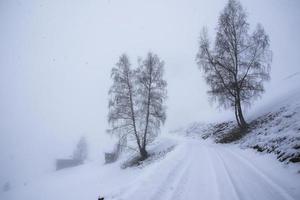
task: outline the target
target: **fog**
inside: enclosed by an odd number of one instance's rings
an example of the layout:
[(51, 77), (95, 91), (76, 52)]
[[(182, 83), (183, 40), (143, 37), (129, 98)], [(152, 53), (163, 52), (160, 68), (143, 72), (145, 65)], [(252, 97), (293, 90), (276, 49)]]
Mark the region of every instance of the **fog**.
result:
[[(144, 57), (149, 50), (157, 54), (165, 61), (165, 76), (168, 83), (167, 122), (161, 131), (165, 132), (194, 121), (214, 121), (233, 118), (231, 112), (221, 110), (215, 105), (210, 104), (206, 92), (208, 88), (195, 62), (195, 58), (198, 48), (198, 38), (201, 28), (206, 25), (213, 39), (218, 16), (227, 1), (223, 0), (206, 1), (202, 0), (154, 0), (150, 1), (132, 0), (97, 0), (84, 1), (80, 0), (50, 1), (1, 0), (0, 5), (0, 101), (0, 185), (7, 181), (14, 183), (24, 183), (32, 178), (54, 170), (54, 159), (71, 155), (75, 145), (81, 136), (86, 136), (89, 144), (90, 160), (102, 158), (103, 154), (113, 143), (113, 139), (104, 132), (108, 127), (107, 118), (108, 90), (111, 84), (110, 71), (121, 53), (125, 52), (129, 55), (132, 65), (136, 66), (138, 57)], [(241, 0), (249, 15), (249, 21), (253, 28), (257, 22), (261, 23), (269, 35), (273, 57), (271, 76), (272, 80), (265, 85), (267, 91), (252, 109), (262, 105), (282, 92), (277, 89), (287, 77), (300, 71), (298, 61), (300, 57), (299, 47), (300, 43), (300, 2), (296, 0)], [(299, 85), (299, 81), (292, 84)]]

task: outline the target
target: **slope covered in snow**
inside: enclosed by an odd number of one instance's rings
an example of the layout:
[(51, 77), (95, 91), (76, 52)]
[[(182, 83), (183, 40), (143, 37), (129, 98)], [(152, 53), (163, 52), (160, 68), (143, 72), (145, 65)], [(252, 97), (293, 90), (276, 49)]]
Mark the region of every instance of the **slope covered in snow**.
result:
[[(297, 163), (300, 162), (300, 88), (296, 86), (288, 91), (286, 91), (272, 100), (266, 105), (258, 107), (256, 111), (249, 114), (249, 129), (244, 133), (240, 133), (240, 131), (236, 129), (236, 123), (233, 121), (227, 121), (220, 123), (193, 123), (185, 127), (172, 131), (175, 133), (183, 134), (188, 136), (201, 138), (204, 139), (211, 138), (218, 143), (232, 143), (237, 144), (242, 148), (253, 148), (260, 152), (271, 153), (275, 155), (281, 161)], [(295, 75), (291, 78), (295, 78)]]
[(300, 162), (300, 94), (288, 97), (293, 100), (286, 101), (286, 102), (276, 109), (274, 109), (252, 121), (252, 130), (248, 133), (239, 141), (241, 147), (248, 147), (256, 149), (261, 152), (274, 152), (277, 156), (280, 161), (295, 162)]

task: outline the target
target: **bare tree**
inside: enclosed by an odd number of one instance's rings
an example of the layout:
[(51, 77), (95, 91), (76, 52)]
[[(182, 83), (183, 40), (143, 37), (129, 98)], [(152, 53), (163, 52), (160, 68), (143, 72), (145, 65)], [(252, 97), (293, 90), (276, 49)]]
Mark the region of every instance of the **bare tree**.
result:
[(129, 137), (134, 138), (137, 144), (139, 152), (140, 152), (142, 156), (142, 147), (140, 138), (137, 131), (136, 121), (137, 119), (136, 113), (136, 109), (134, 105), (136, 105), (136, 100), (137, 92), (133, 85), (135, 78), (134, 71), (130, 69), (131, 64), (130, 63), (127, 55), (123, 54), (119, 59), (119, 61), (116, 65), (112, 70), (111, 76), (113, 80), (113, 84), (109, 91), (110, 98), (109, 103), (109, 109), (108, 120), (112, 127), (108, 132), (114, 134), (118, 134), (120, 138), (124, 137)]
[(137, 71), (137, 82), (139, 98), (141, 119), (139, 124), (142, 132), (141, 139), (141, 143), (142, 147), (143, 157), (147, 157), (148, 155), (146, 148), (147, 144), (153, 141), (154, 138), (156, 137), (161, 125), (165, 122), (166, 118), (166, 108), (164, 102), (167, 93), (166, 89), (167, 83), (163, 78), (164, 70), (164, 62), (160, 60), (158, 56), (149, 52), (145, 60), (141, 62)]
[(197, 64), (204, 72), (205, 79), (210, 88), (208, 92), (214, 101), (218, 102), (220, 106), (227, 108), (233, 108), (235, 112), (235, 117), (240, 128), (246, 128), (247, 124), (244, 118), (242, 110), (242, 104), (250, 106), (252, 102), (264, 92), (263, 82), (269, 80), (269, 73), (272, 57), (272, 53), (269, 49), (269, 39), (262, 26), (258, 24), (253, 32), (249, 34), (249, 25), (247, 21), (247, 15), (239, 1), (233, 0), (229, 0), (223, 11), (221, 13), (218, 21), (216, 37), (213, 50), (210, 47), (210, 43), (208, 38), (206, 29), (204, 29), (200, 37), (199, 51), (196, 57)]
[(88, 150), (87, 143), (85, 137), (81, 137), (78, 143), (77, 144), (76, 148), (73, 153), (73, 159), (79, 161), (81, 163), (83, 163), (86, 159), (88, 155)]
[(155, 55), (149, 53), (145, 61), (142, 62), (137, 70), (132, 70), (130, 67), (131, 65), (128, 58), (125, 54), (120, 57), (119, 61), (112, 70), (113, 84), (109, 91), (110, 98), (108, 120), (112, 127), (108, 132), (116, 134), (120, 137), (133, 138), (135, 141), (142, 160), (148, 157), (148, 153), (146, 149), (147, 144), (151, 142), (156, 136), (160, 126), (165, 120), (166, 116), (165, 112), (165, 108), (163, 104), (166, 96), (166, 82), (162, 79), (163, 75), (163, 62)]

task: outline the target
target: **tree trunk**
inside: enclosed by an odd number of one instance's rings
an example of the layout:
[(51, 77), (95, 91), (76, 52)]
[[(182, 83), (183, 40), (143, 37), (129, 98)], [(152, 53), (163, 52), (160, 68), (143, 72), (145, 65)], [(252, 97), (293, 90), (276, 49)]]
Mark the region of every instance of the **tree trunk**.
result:
[(148, 158), (148, 152), (147, 152), (145, 147), (141, 147), (143, 148), (140, 148), (140, 151), (141, 159), (144, 160), (147, 158)]
[(243, 115), (241, 106), (240, 99), (237, 99), (237, 110), (238, 118), (240, 123), (239, 124), (240, 128), (244, 129), (245, 128), (247, 127), (247, 124), (245, 120)]
[(235, 109), (234, 107), (235, 116), (238, 126), (241, 127), (241, 125), (238, 114), (237, 104), (235, 101)]
[(146, 122), (144, 133), (143, 142), (142, 146), (143, 144), (143, 147), (146, 147), (147, 136), (148, 130), (149, 119), (150, 111), (150, 86), (149, 89), (148, 94), (147, 107), (146, 120), (145, 124)]
[(147, 110), (146, 117), (144, 135), (143, 140), (142, 147), (146, 153), (146, 157), (147, 157), (147, 153), (145, 149), (146, 149), (147, 141), (148, 127), (149, 123), (150, 109), (150, 105), (151, 99), (150, 95), (151, 93), (152, 77), (152, 65), (151, 65), (149, 74), (150, 78), (148, 88), (149, 86), (148, 91), (147, 106)]

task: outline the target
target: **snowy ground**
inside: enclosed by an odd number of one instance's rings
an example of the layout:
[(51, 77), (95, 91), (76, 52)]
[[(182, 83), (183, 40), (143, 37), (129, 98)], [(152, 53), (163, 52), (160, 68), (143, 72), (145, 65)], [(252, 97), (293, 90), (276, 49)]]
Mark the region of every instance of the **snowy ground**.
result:
[(262, 200), (282, 200), (284, 199), (295, 200), (300, 198), (300, 174), (296, 172), (294, 167), (285, 165), (277, 161), (270, 155), (262, 155), (252, 150), (243, 150), (234, 145), (225, 145), (215, 144), (208, 140), (193, 139), (181, 136), (168, 135), (160, 138), (162, 142), (154, 144), (160, 147), (160, 151), (176, 143), (176, 147), (162, 158), (155, 160), (150, 164), (140, 167), (134, 167), (123, 169), (119, 168), (122, 161), (112, 164), (104, 165), (100, 162), (91, 162), (84, 165), (51, 173), (34, 182), (15, 188), (8, 192), (2, 193), (1, 199), (6, 200), (24, 199), (33, 200), (63, 200), (70, 199), (74, 200), (91, 199), (97, 199), (98, 195), (104, 196), (105, 199), (134, 200), (182, 199), (183, 200), (190, 199), (233, 200), (238, 199), (253, 200), (257, 199)]
[[(257, 111), (252, 114), (248, 119), (250, 128), (245, 134), (245, 136), (232, 142), (242, 148), (251, 148), (263, 153), (273, 153), (279, 161), (283, 161), (287, 163), (299, 163), (300, 161), (300, 88), (298, 88), (284, 95), (280, 98), (274, 100)], [(206, 123), (196, 122), (173, 131), (174, 134), (179, 134), (194, 138), (205, 139), (210, 138), (218, 142), (220, 142), (230, 135), (235, 131), (236, 125), (235, 121), (226, 121), (221, 123)]]
[[(101, 196), (111, 200), (169, 200), (191, 200), (195, 199), (214, 200), (300, 200), (300, 163), (286, 162), (292, 157), (296, 158), (300, 153), (300, 90), (298, 86), (297, 89), (271, 103), (265, 105), (251, 116), (252, 121), (258, 121), (254, 129), (243, 138), (231, 144), (217, 144), (212, 141), (220, 136), (234, 126), (234, 123), (212, 124), (194, 123), (167, 135), (162, 135), (150, 146), (149, 150), (151, 157), (139, 165), (122, 169), (125, 163), (131, 158), (128, 154), (124, 154), (117, 163), (104, 165), (102, 160), (90, 161), (83, 165), (58, 171), (49, 172), (37, 179), (32, 180), (20, 185), (13, 185), (10, 191), (0, 193), (0, 200), (71, 200), (96, 199)], [(253, 149), (257, 144), (262, 153)], [(285, 162), (278, 162), (276, 158), (280, 160), (286, 158)]]

